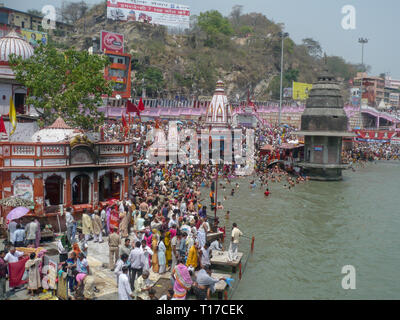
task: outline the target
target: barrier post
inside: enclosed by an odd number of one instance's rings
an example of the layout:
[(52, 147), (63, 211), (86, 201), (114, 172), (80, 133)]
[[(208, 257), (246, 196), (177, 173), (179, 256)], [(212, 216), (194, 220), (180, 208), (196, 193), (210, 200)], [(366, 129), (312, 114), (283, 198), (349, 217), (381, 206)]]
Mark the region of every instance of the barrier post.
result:
[(252, 237), (251, 249), (251, 253), (253, 253), (254, 249), (255, 236)]
[(241, 280), (242, 276), (242, 265), (240, 261), (239, 266), (239, 280)]

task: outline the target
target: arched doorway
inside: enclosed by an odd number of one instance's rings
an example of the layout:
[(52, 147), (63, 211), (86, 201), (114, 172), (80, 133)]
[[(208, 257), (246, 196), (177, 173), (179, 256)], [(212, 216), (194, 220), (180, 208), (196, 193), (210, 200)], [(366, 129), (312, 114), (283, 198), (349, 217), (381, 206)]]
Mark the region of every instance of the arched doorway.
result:
[(120, 199), (121, 194), (122, 182), (122, 176), (119, 174), (111, 171), (106, 173), (100, 178), (99, 187), (99, 200), (101, 201), (105, 201), (113, 198), (118, 199)]
[(60, 176), (55, 175), (48, 177), (45, 181), (45, 206), (59, 205), (63, 203), (63, 180)]
[(85, 174), (80, 174), (73, 179), (71, 187), (72, 187), (72, 204), (74, 205), (85, 204), (89, 204), (90, 200), (90, 177)]

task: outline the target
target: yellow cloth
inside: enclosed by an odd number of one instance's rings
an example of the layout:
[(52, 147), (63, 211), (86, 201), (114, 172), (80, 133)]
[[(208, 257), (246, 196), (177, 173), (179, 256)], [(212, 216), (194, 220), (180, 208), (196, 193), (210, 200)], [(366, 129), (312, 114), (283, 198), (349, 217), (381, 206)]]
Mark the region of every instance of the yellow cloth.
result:
[(166, 268), (168, 265), (168, 261), (172, 260), (172, 250), (171, 243), (170, 232), (166, 232), (165, 239), (164, 238), (164, 243), (166, 247), (166, 250), (165, 254), (167, 263), (166, 264)]
[(198, 266), (198, 258), (196, 246), (192, 245), (189, 251), (186, 265), (187, 267), (191, 266), (195, 268)]
[(12, 97), (10, 97), (9, 117), (9, 120), (13, 128), (9, 134), (10, 136), (15, 132), (17, 123), (16, 112)]
[(92, 220), (88, 214), (83, 214), (82, 217), (82, 232), (84, 235), (93, 233), (93, 224)]

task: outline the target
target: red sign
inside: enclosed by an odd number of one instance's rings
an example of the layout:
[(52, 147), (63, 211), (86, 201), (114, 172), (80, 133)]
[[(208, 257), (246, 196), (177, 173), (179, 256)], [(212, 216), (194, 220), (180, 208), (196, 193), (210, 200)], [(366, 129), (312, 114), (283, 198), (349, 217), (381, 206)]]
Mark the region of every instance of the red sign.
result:
[(376, 130), (378, 131), (368, 130), (355, 130), (358, 139), (367, 140), (389, 140), (397, 133), (394, 131), (382, 131)]
[(124, 35), (116, 33), (114, 33), (106, 31), (101, 31), (101, 37), (100, 35), (101, 42), (101, 46), (100, 50), (104, 52), (104, 50), (117, 52), (119, 53), (123, 53), (124, 49)]

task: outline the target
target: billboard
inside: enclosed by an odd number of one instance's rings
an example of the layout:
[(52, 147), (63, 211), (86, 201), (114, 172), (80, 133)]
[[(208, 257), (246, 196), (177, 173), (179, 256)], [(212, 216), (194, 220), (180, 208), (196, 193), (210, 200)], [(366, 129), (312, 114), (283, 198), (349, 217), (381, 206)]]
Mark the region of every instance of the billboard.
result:
[(124, 35), (116, 33), (105, 31), (101, 31), (100, 36), (100, 49), (103, 53), (104, 51), (105, 50), (112, 51), (120, 53), (123, 53), (124, 49)]
[(48, 37), (47, 33), (21, 28), (21, 36), (27, 41), (35, 48), (41, 44), (39, 43), (46, 45), (48, 41)]
[(284, 88), (283, 91), (283, 98), (291, 98), (293, 94), (292, 88)]
[(304, 83), (297, 82), (293, 81), (293, 88), (292, 86), (293, 92), (293, 99), (296, 100), (306, 100), (308, 97), (309, 92), (312, 88), (312, 84)]
[(185, 29), (189, 28), (190, 12), (190, 8), (189, 6), (165, 2), (148, 0), (107, 0), (107, 18), (112, 20), (133, 21), (145, 22), (155, 24)]

